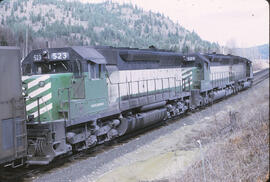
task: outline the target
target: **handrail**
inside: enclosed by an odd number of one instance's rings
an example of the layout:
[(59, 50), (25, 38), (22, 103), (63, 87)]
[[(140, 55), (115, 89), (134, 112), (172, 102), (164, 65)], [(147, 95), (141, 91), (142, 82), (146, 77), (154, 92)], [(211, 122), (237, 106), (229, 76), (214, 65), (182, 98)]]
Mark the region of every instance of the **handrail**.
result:
[(125, 82), (114, 82), (116, 83), (111, 82), (111, 81), (109, 78), (110, 84), (114, 85), (121, 84), (132, 83), (146, 81), (159, 80), (171, 78), (176, 79), (176, 81), (180, 81), (182, 80), (177, 80), (176, 77), (163, 77), (165, 78), (160, 78), (146, 79), (133, 81)]
[(215, 72), (211, 73), (210, 78), (211, 83), (214, 87), (218, 86), (227, 81), (229, 82), (232, 81), (236, 81), (236, 80), (245, 78), (245, 72), (237, 71), (227, 71), (225, 72)]
[[(68, 98), (68, 116), (66, 117), (65, 113), (64, 115), (64, 119), (70, 120), (70, 109), (71, 111), (70, 106), (70, 102), (71, 100), (70, 95), (70, 91), (71, 87), (68, 87), (64, 88), (58, 88), (58, 96), (62, 94), (59, 94), (60, 91), (63, 91), (64, 93), (64, 90), (67, 90)], [(61, 103), (59, 105), (61, 108), (62, 110), (64, 106), (63, 107)], [(59, 101), (62, 102), (63, 98), (59, 98)]]
[[(176, 77), (169, 77), (165, 78), (158, 78), (154, 79), (142, 80), (126, 82), (119, 82), (111, 85), (117, 85), (118, 87), (118, 97), (122, 96), (120, 92), (121, 92), (120, 86), (122, 85), (126, 85), (129, 88), (125, 94), (125, 96), (129, 96), (129, 99), (132, 94), (139, 94), (143, 93), (147, 95), (149, 95), (150, 90), (154, 91), (152, 92), (157, 92), (158, 88), (157, 87), (158, 83), (156, 82), (159, 80), (161, 81), (159, 85), (160, 86), (161, 86), (160, 90), (161, 90), (163, 94), (165, 92), (164, 89), (168, 89), (171, 90), (174, 86), (175, 94), (177, 91), (177, 87), (180, 87), (181, 87), (181, 81), (182, 80), (177, 80)], [(152, 81), (153, 81), (153, 87), (151, 90), (149, 87), (149, 82)], [(175, 83), (173, 87), (170, 82), (174, 82)], [(143, 90), (141, 90), (141, 84), (143, 84)], [(131, 90), (131, 86), (135, 86), (135, 88)], [(165, 86), (164, 80), (166, 82), (167, 80), (167, 85)], [(179, 85), (177, 86), (177, 83), (175, 82), (179, 82)], [(179, 91), (181, 92), (181, 88), (180, 89)], [(137, 85), (134, 85), (135, 84)]]

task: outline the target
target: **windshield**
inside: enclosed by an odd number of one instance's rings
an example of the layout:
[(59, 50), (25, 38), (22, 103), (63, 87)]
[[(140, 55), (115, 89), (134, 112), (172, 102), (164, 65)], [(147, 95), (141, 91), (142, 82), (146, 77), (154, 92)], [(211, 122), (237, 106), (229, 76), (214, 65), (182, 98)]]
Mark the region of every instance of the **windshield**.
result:
[(52, 63), (40, 63), (36, 64), (37, 66), (37, 73), (40, 74), (56, 73), (60, 73), (71, 72), (71, 69), (68, 63), (66, 62), (56, 62)]
[(57, 61), (59, 62), (55, 62), (37, 63), (32, 64), (34, 65), (28, 64), (24, 65), (23, 68), (23, 73), (24, 75), (35, 74), (48, 74), (61, 73), (72, 72), (72, 67), (68, 62), (64, 61)]

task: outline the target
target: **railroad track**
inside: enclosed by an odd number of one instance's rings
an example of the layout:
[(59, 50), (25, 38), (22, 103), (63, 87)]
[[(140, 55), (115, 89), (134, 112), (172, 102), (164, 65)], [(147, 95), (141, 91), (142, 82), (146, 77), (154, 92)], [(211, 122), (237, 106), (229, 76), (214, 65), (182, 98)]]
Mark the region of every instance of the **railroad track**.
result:
[(264, 80), (268, 78), (269, 78), (269, 69), (264, 69), (264, 70), (257, 72), (254, 74), (253, 85), (257, 85), (258, 84)]
[[(61, 166), (70, 164), (71, 163), (76, 162), (80, 160), (83, 160), (89, 157), (94, 157), (101, 153), (119, 145), (126, 143), (143, 134), (148, 131), (158, 129), (164, 125), (169, 124), (177, 120), (184, 115), (171, 119), (165, 122), (156, 124), (152, 126), (146, 128), (121, 137), (108, 143), (101, 145), (95, 147), (84, 151), (63, 157), (61, 157), (61, 160), (56, 160), (46, 166), (25, 166), (13, 169), (14, 168), (0, 168), (0, 182), (27, 181), (32, 181), (32, 179), (39, 175), (61, 167)], [(258, 72), (254, 73), (253, 86), (258, 84), (265, 80), (265, 79), (269, 78), (269, 69), (265, 69)], [(200, 110), (199, 108), (195, 113)]]

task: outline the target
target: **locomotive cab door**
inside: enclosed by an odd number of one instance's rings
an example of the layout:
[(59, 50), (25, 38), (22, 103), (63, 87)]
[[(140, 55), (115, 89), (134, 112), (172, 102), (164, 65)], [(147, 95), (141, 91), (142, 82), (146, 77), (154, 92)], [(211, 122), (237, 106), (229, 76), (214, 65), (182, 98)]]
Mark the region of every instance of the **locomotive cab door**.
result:
[(212, 88), (211, 80), (210, 76), (211, 74), (210, 65), (211, 63), (209, 61), (205, 60), (201, 62), (201, 74), (199, 78), (198, 76), (198, 80), (200, 80), (200, 86), (201, 92), (203, 92)]
[(73, 75), (71, 87), (72, 87), (72, 95), (74, 99), (81, 99), (85, 98), (85, 88), (84, 75), (82, 73), (82, 64), (80, 60), (75, 60), (73, 64)]
[(247, 62), (246, 65), (246, 77), (251, 77), (252, 73), (252, 71), (251, 62)]
[(108, 89), (107, 88), (107, 84), (104, 69), (105, 65), (92, 62), (93, 61), (88, 61), (87, 64), (88, 76), (87, 74), (88, 79), (86, 79), (87, 84), (86, 85), (86, 91), (87, 89), (86, 97), (90, 99), (107, 98), (107, 93)]
[(88, 61), (87, 62), (87, 75), (85, 80), (86, 98), (90, 107), (92, 112), (100, 111), (101, 110), (106, 108), (108, 104), (108, 88), (107, 81), (105, 73), (105, 64), (96, 62), (90, 60)]

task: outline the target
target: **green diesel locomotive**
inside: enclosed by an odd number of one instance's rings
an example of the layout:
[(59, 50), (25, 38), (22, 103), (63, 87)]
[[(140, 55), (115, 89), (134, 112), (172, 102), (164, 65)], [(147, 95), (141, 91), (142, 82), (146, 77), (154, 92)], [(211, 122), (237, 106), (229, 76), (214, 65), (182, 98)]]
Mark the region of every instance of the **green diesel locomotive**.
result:
[(27, 164), (49, 164), (55, 157), (75, 151), (83, 150), (108, 141), (131, 132), (182, 114), (189, 110), (208, 104), (216, 100), (237, 92), (242, 89), (250, 87), (252, 83), (252, 69), (250, 60), (236, 56), (215, 54), (185, 54), (155, 49), (140, 49), (105, 47), (93, 47), (79, 46), (75, 47), (53, 48), (34, 50), (23, 60), (22, 66), (25, 95), (27, 118), (28, 148)]

